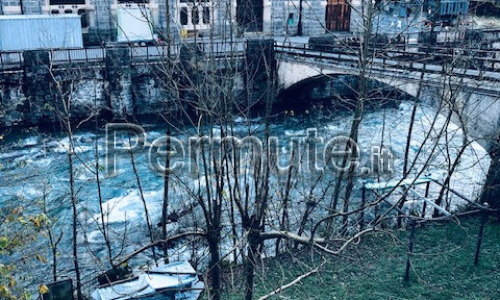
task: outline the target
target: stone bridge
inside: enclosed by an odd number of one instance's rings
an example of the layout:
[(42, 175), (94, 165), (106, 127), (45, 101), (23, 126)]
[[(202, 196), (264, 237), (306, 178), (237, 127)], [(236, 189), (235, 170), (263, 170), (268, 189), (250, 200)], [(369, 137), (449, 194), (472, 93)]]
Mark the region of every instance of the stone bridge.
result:
[[(420, 98), (425, 100), (437, 108), (443, 104), (442, 99), (449, 99), (452, 93), (467, 121), (468, 130), (473, 138), (487, 149), (498, 136), (500, 115), (500, 60), (496, 60), (496, 53), (491, 51), (476, 51), (472, 53), (465, 50), (456, 49), (450, 53), (439, 53), (435, 48), (428, 52), (423, 52), (415, 48), (402, 50), (394, 49), (371, 49), (366, 67), (366, 75), (369, 79), (392, 87), (412, 97), (416, 97), (421, 83)], [(326, 77), (332, 78), (341, 75), (359, 76), (360, 68), (359, 50), (346, 48), (340, 49), (319, 49), (303, 44), (292, 44), (276, 43), (275, 48), (278, 65), (278, 76), (280, 92), (285, 92), (290, 89), (301, 91), (301, 85), (313, 85)]]

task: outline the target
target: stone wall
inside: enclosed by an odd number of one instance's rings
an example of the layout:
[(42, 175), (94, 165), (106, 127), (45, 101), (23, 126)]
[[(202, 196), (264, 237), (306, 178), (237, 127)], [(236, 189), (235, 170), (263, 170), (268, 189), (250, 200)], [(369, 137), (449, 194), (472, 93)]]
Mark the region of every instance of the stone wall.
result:
[(48, 65), (48, 53), (43, 51), (27, 51), (24, 55), (25, 65), (24, 71), (5, 73), (0, 78), (0, 126), (29, 125), (44, 125), (55, 121), (59, 118), (58, 111), (65, 111), (61, 101), (71, 101), (71, 118), (76, 121), (87, 119), (95, 116), (124, 119), (132, 116), (156, 113), (162, 110), (162, 103), (166, 93), (163, 83), (165, 79), (160, 77), (152, 70), (150, 65), (131, 65), (127, 48), (119, 49), (108, 49), (107, 54), (108, 59), (105, 63), (92, 65), (74, 64), (56, 67), (49, 74)]
[[(192, 79), (198, 76), (203, 76), (203, 66), (194, 67), (192, 55), (181, 55), (179, 60), (170, 67), (174, 70), (181, 68), (179, 72), (169, 72), (164, 62), (151, 63), (131, 62), (128, 47), (114, 47), (106, 49), (106, 58), (105, 62), (87, 64), (77, 63), (56, 66), (49, 72), (49, 56), (47, 51), (25, 51), (24, 56), (25, 65), (24, 70), (3, 73), (0, 77), (0, 128), (19, 125), (44, 125), (57, 122), (61, 115), (57, 112), (64, 112), (63, 101), (71, 101), (70, 117), (76, 122), (94, 117), (101, 117), (109, 119), (128, 119), (143, 115), (152, 115), (172, 110), (173, 101), (169, 96), (177, 94), (168, 90), (170, 81), (175, 80), (179, 83), (187, 76), (184, 81), (192, 83)], [(255, 64), (246, 64), (240, 59), (230, 62), (224, 59), (216, 62), (217, 72), (224, 72), (229, 64), (240, 70), (234, 77), (237, 86), (232, 92), (234, 99), (242, 99), (242, 89), (253, 88), (243, 84), (245, 75), (241, 72), (250, 70), (252, 74), (259, 73), (257, 69), (262, 67), (262, 61), (258, 58), (263, 53), (251, 45), (251, 54), (248, 59)], [(253, 78), (252, 83), (256, 88), (261, 88), (264, 95), (267, 90), (268, 75), (261, 78)], [(189, 91), (183, 91), (181, 97), (194, 98)], [(272, 51), (272, 39), (265, 44)], [(204, 64), (205, 59), (200, 57), (197, 64)], [(269, 51), (264, 51), (269, 57), (273, 57)]]
[(41, 1), (37, 0), (23, 0), (24, 12), (24, 14), (41, 14), (42, 10), (42, 5)]
[(325, 21), (326, 1), (322, 0), (309, 0), (303, 2), (303, 35), (310, 36), (321, 35), (325, 33)]
[[(0, 13), (4, 14), (20, 14), (21, 10), (20, 8), (20, 4), (19, 0), (2, 0), (0, 3)], [(24, 14), (40, 14), (42, 10), (42, 0), (23, 0), (23, 6)]]

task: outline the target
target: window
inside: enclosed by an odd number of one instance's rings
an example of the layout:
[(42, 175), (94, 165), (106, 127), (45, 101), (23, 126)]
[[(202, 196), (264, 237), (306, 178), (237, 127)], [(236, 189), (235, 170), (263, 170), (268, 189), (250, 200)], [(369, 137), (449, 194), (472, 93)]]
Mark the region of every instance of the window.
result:
[(118, 4), (134, 3), (137, 4), (144, 4), (149, 3), (149, 0), (117, 0)]
[(209, 2), (209, 0), (179, 0), (180, 3), (200, 3)]
[(187, 25), (188, 23), (188, 14), (187, 7), (182, 7), (180, 11), (180, 24), (183, 25)]
[(209, 24), (210, 22), (210, 8), (208, 7), (203, 7), (203, 23), (205, 24)]
[(86, 11), (83, 9), (79, 9), (77, 13), (81, 16), (81, 27), (84, 28), (89, 26), (87, 18)]
[(86, 4), (85, 1), (86, 0), (50, 0), (50, 5), (82, 5)]
[(192, 24), (196, 25), (199, 24), (199, 16), (198, 7), (193, 7), (192, 10)]

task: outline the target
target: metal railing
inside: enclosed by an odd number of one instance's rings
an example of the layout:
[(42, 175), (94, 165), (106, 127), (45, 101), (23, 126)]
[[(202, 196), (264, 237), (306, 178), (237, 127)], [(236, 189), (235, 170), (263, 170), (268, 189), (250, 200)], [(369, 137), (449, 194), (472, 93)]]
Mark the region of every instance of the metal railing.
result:
[[(401, 67), (422, 63), (448, 65), (455, 62), (458, 58), (469, 61), (469, 67), (476, 70), (494, 72), (500, 72), (500, 51), (485, 50), (462, 48), (430, 47), (418, 44), (413, 45), (406, 44), (402, 45), (391, 45), (387, 46), (373, 45), (369, 50), (369, 56), (379, 64), (389, 66), (395, 61), (401, 62)], [(321, 59), (326, 61), (330, 60), (350, 62), (357, 62), (359, 50), (356, 46), (335, 45), (331, 46), (291, 43), (281, 43), (275, 42), (275, 52), (307, 58)], [(106, 47), (92, 47), (90, 48), (64, 49), (55, 49), (49, 50), (50, 61), (55, 65), (72, 64), (89, 64), (104, 63), (106, 59)], [(139, 46), (129, 47), (130, 60), (132, 64), (156, 63), (166, 59), (170, 52), (171, 59), (176, 59), (182, 51), (182, 44), (169, 45)], [(240, 57), (244, 55), (246, 50), (246, 41), (239, 41), (231, 43), (222, 41), (213, 43), (197, 43), (197, 51), (211, 57), (219, 58)], [(24, 51), (8, 51), (0, 53), (0, 70), (18, 70), (24, 67)]]
[(21, 67), (24, 63), (24, 61), (23, 52), (0, 52), (0, 68), (3, 69), (13, 69)]
[(105, 48), (98, 47), (96, 48), (89, 48), (67, 49), (58, 49), (50, 51), (50, 58), (52, 62), (56, 64), (61, 63), (70, 63), (68, 64), (77, 63), (87, 63), (91, 62), (104, 61), (106, 55)]
[[(370, 48), (368, 51), (371, 65), (375, 65), (383, 67), (397, 67), (403, 70), (416, 71), (422, 71), (423, 65), (427, 65), (425, 71), (431, 73), (445, 72), (446, 68), (453, 67), (483, 72), (490, 72), (499, 73), (499, 76), (489, 76), (495, 79), (500, 76), (500, 59), (496, 59), (500, 54), (496, 51), (481, 50), (479, 54), (471, 49), (463, 48), (456, 48), (451, 51), (445, 51), (440, 47), (427, 48), (422, 52), (422, 48), (417, 45), (412, 45), (405, 49), (379, 48)], [(317, 45), (285, 43), (275, 43), (275, 50), (279, 53), (295, 56), (307, 59), (308, 58), (326, 62), (330, 61), (335, 62), (347, 62), (358, 66), (359, 58), (359, 48), (334, 46), (330, 47), (322, 47), (318, 49)], [(413, 48), (410, 52), (407, 48)], [(431, 69), (430, 65), (435, 65)]]
[[(52, 49), (48, 50), (50, 60), (55, 65), (80, 63), (84, 64), (95, 63), (104, 63), (106, 58), (106, 47), (92, 47), (88, 48), (60, 49)], [(166, 58), (170, 52), (171, 59), (175, 59), (181, 52), (182, 44), (176, 44), (168, 46), (166, 45), (142, 46), (128, 46), (131, 63), (143, 63), (156, 62)], [(227, 56), (229, 52), (234, 56), (241, 56), (244, 52), (246, 48), (246, 43), (242, 41), (230, 43), (226, 42), (204, 43), (197, 43), (197, 51), (206, 55), (213, 55), (212, 57), (219, 57)], [(6, 51), (0, 53), (0, 69), (6, 70), (11, 69), (22, 69), (24, 66), (24, 51)]]

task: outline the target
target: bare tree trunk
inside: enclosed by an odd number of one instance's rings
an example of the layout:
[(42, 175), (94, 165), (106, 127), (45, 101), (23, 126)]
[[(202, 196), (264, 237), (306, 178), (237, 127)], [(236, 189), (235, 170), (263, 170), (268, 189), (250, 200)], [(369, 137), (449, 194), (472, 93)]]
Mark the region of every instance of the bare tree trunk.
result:
[[(283, 205), (282, 210), (282, 215), (280, 225), (280, 230), (284, 231), (288, 231), (289, 229), (288, 207), (289, 203), (289, 199), (292, 182), (292, 178), (293, 170), (294, 170), (293, 163), (295, 155), (295, 148), (292, 149), (290, 164), (290, 168), (288, 173), (286, 185), (282, 204)], [(275, 253), (276, 257), (279, 254), (280, 250), (280, 243), (281, 239), (279, 237), (276, 241)]]
[[(144, 195), (140, 178), (136, 166), (134, 155), (132, 150), (129, 151), (129, 152), (134, 175), (135, 175), (136, 181), (138, 187), (139, 193), (143, 206), (145, 215), (146, 223), (148, 230), (149, 236), (151, 243), (154, 243), (154, 238), (153, 233), (152, 226), (149, 213), (147, 206), (147, 202), (144, 196)], [(156, 252), (154, 247), (152, 247), (152, 252), (155, 263), (159, 262), (157, 261)], [(131, 143), (130, 136), (128, 138), (129, 140), (130, 145)]]
[(77, 198), (75, 189), (74, 176), (74, 161), (73, 159), (74, 151), (72, 131), (71, 132), (70, 124), (66, 124), (67, 132), (69, 140), (68, 158), (69, 168), (69, 174), (70, 192), (72, 208), (72, 249), (73, 261), (75, 270), (76, 282), (77, 300), (83, 300), (81, 276), (79, 265), (78, 252), (78, 246), (77, 242), (78, 238), (78, 221), (77, 202)]
[(113, 261), (112, 250), (109, 238), (107, 227), (107, 223), (105, 217), (104, 202), (102, 196), (102, 192), (100, 178), (99, 151), (97, 133), (98, 135), (98, 121), (96, 117), (95, 124), (95, 131), (96, 137), (94, 145), (95, 157), (94, 155), (95, 165), (95, 171), (97, 190), (98, 197), (100, 210), (101, 223), (103, 236), (108, 254), (108, 260), (112, 268), (115, 268)]
[(248, 243), (247, 258), (244, 269), (245, 273), (245, 300), (253, 300), (253, 291), (255, 272), (255, 267), (257, 263), (256, 257), (259, 257), (258, 252), (258, 248), (260, 243), (259, 234), (257, 230), (252, 230), (248, 235)]
[[(404, 158), (403, 167), (403, 178), (407, 177), (409, 172), (408, 168), (409, 160), (409, 155), (411, 143), (411, 140), (413, 132), (413, 128), (415, 121), (416, 116), (423, 86), (423, 82), (425, 73), (424, 71), (427, 64), (424, 62), (422, 71), (420, 75), (419, 83), (417, 93), (415, 98), (413, 107), (410, 119), (410, 121), (406, 143)], [(399, 205), (399, 209), (402, 209), (404, 204), (406, 200), (406, 192), (400, 201)], [(399, 229), (402, 224), (402, 218), (398, 216), (397, 225)]]
[[(170, 167), (170, 149), (171, 143), (170, 139), (171, 133), (171, 129), (169, 124), (167, 124), (167, 138), (166, 153), (166, 157), (164, 177), (164, 193), (162, 207), (162, 237), (165, 241), (167, 238), (167, 233), (168, 213), (169, 197), (170, 175), (169, 171)], [(164, 243), (163, 248), (164, 262), (167, 263), (169, 262), (168, 251), (168, 245)]]
[[(368, 49), (371, 41), (373, 16), (373, 5), (371, 1), (362, 1), (362, 13), (364, 29), (363, 34), (363, 40), (360, 47), (359, 60), (360, 64), (359, 69), (359, 91), (356, 101), (356, 106), (349, 136), (354, 145), (346, 144), (346, 154), (344, 155), (339, 173), (336, 178), (335, 187), (332, 201), (329, 208), (329, 214), (335, 213), (340, 196), (341, 189), (349, 157), (348, 150), (351, 150), (353, 156), (349, 165), (349, 169), (347, 173), (347, 181), (344, 199), (343, 212), (346, 213), (349, 208), (349, 201), (352, 190), (354, 186), (354, 177), (356, 165), (354, 163), (357, 158), (357, 152), (349, 148), (354, 147), (358, 140), (359, 128), (363, 117), (364, 105), (368, 91), (368, 80), (367, 76), (368, 58)], [(328, 237), (331, 235), (333, 228), (333, 219), (328, 219), (326, 226), (326, 231), (325, 236)], [(342, 232), (345, 233), (348, 221), (348, 216), (344, 215), (343, 219)], [(364, 6), (366, 2), (367, 7)]]

